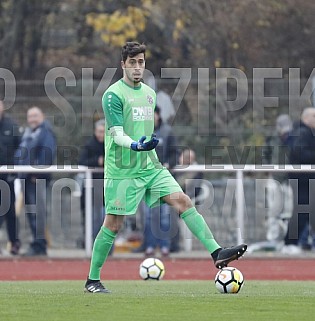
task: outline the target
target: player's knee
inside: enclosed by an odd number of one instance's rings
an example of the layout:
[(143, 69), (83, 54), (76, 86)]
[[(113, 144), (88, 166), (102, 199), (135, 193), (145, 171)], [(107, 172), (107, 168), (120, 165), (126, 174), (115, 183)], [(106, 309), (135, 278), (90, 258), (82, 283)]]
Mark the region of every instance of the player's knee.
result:
[(106, 215), (104, 222), (104, 226), (114, 233), (117, 234), (120, 230), (122, 228), (123, 222), (123, 216), (111, 215)]
[(111, 229), (113, 233), (118, 234), (119, 230), (120, 232), (121, 227), (119, 226), (115, 226)]
[(115, 223), (113, 224), (105, 224), (104, 226), (110, 230), (112, 232), (116, 234), (120, 231), (121, 227), (121, 225), (119, 224), (115, 224)]
[(183, 193), (179, 199), (179, 210), (180, 214), (184, 212), (190, 208), (194, 206), (193, 205), (189, 196)]
[(166, 202), (167, 203), (177, 210), (177, 211), (179, 215), (186, 211), (188, 209), (192, 207), (193, 207), (193, 205), (190, 198), (185, 193), (181, 192), (179, 193), (175, 193), (171, 195), (170, 195), (164, 199)]

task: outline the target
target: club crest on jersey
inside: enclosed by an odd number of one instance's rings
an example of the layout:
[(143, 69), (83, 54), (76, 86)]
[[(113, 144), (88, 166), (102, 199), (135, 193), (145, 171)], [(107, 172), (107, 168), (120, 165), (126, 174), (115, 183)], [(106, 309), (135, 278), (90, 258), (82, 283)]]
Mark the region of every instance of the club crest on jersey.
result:
[(139, 107), (132, 107), (132, 113), (133, 121), (140, 121), (149, 120), (153, 120), (153, 111), (152, 107), (146, 106), (143, 106)]
[(153, 97), (149, 95), (147, 95), (147, 101), (150, 103), (148, 104), (153, 104)]

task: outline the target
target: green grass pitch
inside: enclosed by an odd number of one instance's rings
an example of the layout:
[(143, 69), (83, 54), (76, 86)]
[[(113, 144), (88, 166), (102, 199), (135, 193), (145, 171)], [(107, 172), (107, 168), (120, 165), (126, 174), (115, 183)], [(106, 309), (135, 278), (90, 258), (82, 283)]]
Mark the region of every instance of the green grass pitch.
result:
[(290, 282), (286, 281), (246, 281), (239, 294), (221, 294), (216, 291), (213, 281), (163, 281), (109, 281), (105, 283), (114, 293), (108, 295), (83, 293), (83, 281), (41, 281), (19, 282), (0, 282), (0, 320), (7, 321), (108, 321), (184, 321), (197, 320), (258, 321), (294, 321), (313, 320), (315, 313), (315, 282), (309, 281)]

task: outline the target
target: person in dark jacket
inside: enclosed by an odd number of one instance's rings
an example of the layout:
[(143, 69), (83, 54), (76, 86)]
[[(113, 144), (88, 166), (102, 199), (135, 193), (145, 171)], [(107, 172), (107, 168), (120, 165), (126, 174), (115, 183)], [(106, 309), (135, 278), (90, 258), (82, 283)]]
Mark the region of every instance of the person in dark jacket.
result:
[[(94, 240), (103, 222), (105, 213), (104, 204), (104, 193), (103, 189), (104, 179), (104, 158), (105, 150), (104, 145), (105, 125), (105, 121), (102, 119), (96, 122), (94, 128), (94, 134), (87, 142), (81, 151), (79, 161), (79, 165), (83, 165), (95, 169), (100, 169), (101, 171), (93, 173), (93, 220), (92, 224), (93, 228), (93, 238)], [(83, 231), (85, 224), (85, 189), (83, 186), (81, 197), (81, 203), (82, 219)], [(81, 241), (82, 245), (84, 245), (84, 241)]]
[[(288, 172), (274, 172), (268, 174), (267, 193), (267, 198), (268, 210), (266, 224), (267, 229), (266, 238), (270, 245), (266, 245), (268, 250), (277, 249), (282, 246), (283, 239), (287, 229), (287, 225), (288, 221), (292, 215), (293, 206), (292, 197), (292, 190), (288, 181)], [(286, 164), (290, 164), (289, 156), (289, 152), (293, 137), (289, 134), (291, 133), (293, 124), (290, 115), (286, 114), (280, 114), (276, 119), (275, 133), (271, 136), (267, 137), (263, 152), (263, 164), (272, 164), (270, 165)]]
[[(47, 255), (46, 225), (47, 207), (46, 201), (47, 189), (52, 175), (45, 173), (35, 173), (21, 173), (20, 175), (25, 202), (25, 210), (32, 234), (33, 240), (28, 250), (25, 254), (26, 256)], [(27, 121), (28, 125), (22, 137), (22, 141), (19, 148), (16, 153), (16, 163), (19, 165), (30, 165), (34, 167), (49, 166), (53, 164), (56, 153), (56, 139), (50, 124), (45, 118), (44, 114), (40, 108), (34, 106), (27, 110)]]
[[(315, 172), (291, 172), (289, 175), (289, 181), (293, 191), (293, 211), (292, 216), (289, 222), (287, 234), (286, 234), (282, 251), (285, 254), (298, 254), (302, 251), (298, 245), (299, 238), (302, 234), (304, 229), (310, 224), (312, 229), (315, 230), (315, 197)], [(300, 121), (294, 125), (291, 135), (293, 139), (292, 140), (290, 154), (290, 163), (294, 165), (305, 164), (311, 165), (315, 163), (315, 107), (308, 107), (302, 113)]]
[[(14, 184), (15, 174), (0, 173), (0, 181), (2, 188), (0, 186), (0, 228), (6, 219), (6, 223), (8, 238), (10, 242), (10, 253), (13, 255), (18, 255), (21, 243), (18, 237), (18, 223), (15, 208), (15, 199)], [(8, 117), (4, 113), (4, 103), (0, 99), (0, 165), (13, 165), (14, 161), (14, 154), (19, 145), (21, 138), (17, 125)]]

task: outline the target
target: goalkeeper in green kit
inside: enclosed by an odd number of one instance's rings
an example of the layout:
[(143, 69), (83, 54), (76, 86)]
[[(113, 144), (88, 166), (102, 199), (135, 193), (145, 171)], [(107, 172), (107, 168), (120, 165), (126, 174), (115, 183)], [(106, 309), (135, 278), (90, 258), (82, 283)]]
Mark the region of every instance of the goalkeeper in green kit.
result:
[(111, 85), (103, 95), (102, 104), (106, 120), (105, 151), (105, 179), (104, 183), (105, 195), (106, 216), (103, 224), (94, 242), (89, 274), (85, 286), (85, 291), (91, 293), (111, 293), (100, 281), (100, 274), (117, 234), (123, 224), (125, 215), (134, 215), (142, 198), (151, 207), (159, 204), (160, 200), (174, 207), (195, 237), (199, 239), (212, 256), (215, 266), (220, 269), (243, 255), (247, 248), (246, 243), (230, 248), (222, 248), (215, 240), (203, 217), (197, 211), (190, 200), (167, 169), (161, 165), (154, 150), (159, 142), (154, 135), (154, 110), (156, 103), (156, 95), (153, 89), (141, 82), (145, 66), (145, 45), (134, 42), (127, 42), (122, 49), (122, 59), (121, 64), (123, 71), (123, 78)]

